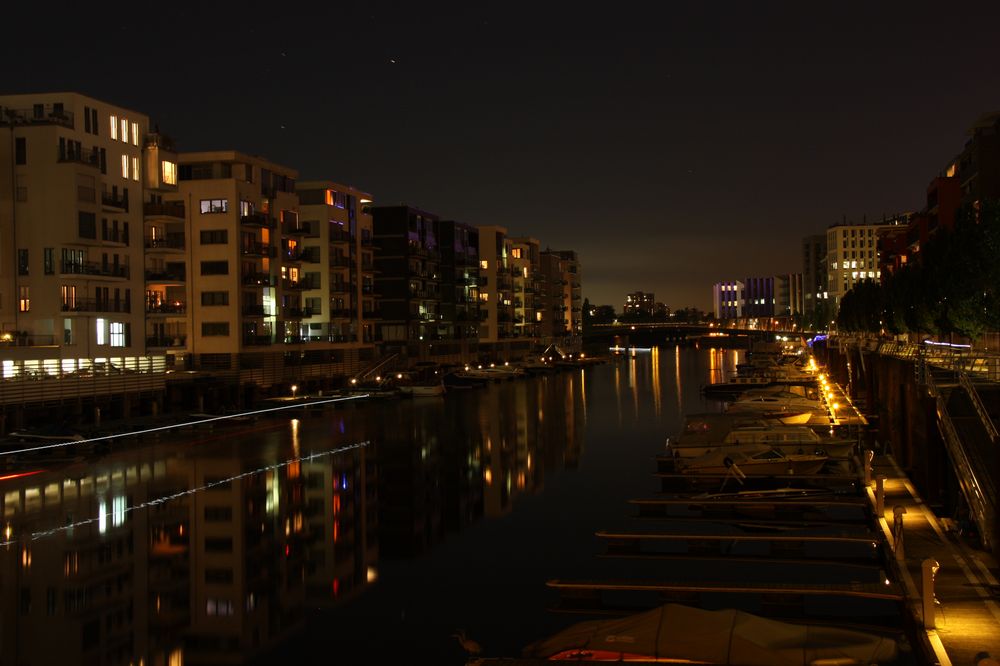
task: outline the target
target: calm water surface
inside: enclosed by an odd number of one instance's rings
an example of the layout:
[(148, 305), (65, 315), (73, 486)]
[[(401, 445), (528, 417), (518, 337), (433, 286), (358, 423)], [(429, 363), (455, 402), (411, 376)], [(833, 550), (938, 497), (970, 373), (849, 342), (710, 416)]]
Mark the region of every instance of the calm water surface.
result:
[(642, 577), (642, 565), (603, 558), (596, 530), (628, 526), (633, 513), (626, 501), (657, 492), (654, 458), (686, 413), (719, 409), (700, 395), (700, 386), (733, 370), (738, 353), (670, 347), (581, 370), (502, 383), (436, 398), (357, 403), (143, 440), (138, 447), (81, 464), (47, 460), (8, 465), (0, 486), (5, 522), (2, 579), (3, 624), (1, 663), (189, 664), (296, 659), (313, 654), (378, 662), (420, 654), (435, 663), (463, 663), (463, 652), (452, 634), (462, 629), (491, 656), (516, 656), (527, 644), (583, 618), (549, 611), (558, 599), (544, 584), (552, 578)]

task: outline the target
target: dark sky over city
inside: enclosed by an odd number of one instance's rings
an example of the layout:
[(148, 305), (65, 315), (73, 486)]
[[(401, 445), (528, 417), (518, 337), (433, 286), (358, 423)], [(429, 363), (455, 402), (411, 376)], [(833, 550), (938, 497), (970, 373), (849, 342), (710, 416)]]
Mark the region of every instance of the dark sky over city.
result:
[(3, 92), (77, 91), (146, 113), (184, 150), (239, 149), (297, 168), (303, 178), (327, 178), (371, 192), (379, 204), (404, 203), (471, 224), (507, 226), (510, 235), (531, 235), (552, 248), (578, 250), (583, 268), (584, 297), (620, 308), (627, 291), (651, 291), (670, 307), (711, 307), (711, 285), (719, 280), (801, 271), (800, 239), (842, 219), (876, 218), (922, 207), (926, 185), (962, 147), (967, 129), (981, 113), (1000, 109), (1000, 3), (871, 3), (673, 2), (602, 5), (485, 2), (440, 9), (421, 4), (327, 3), (308, 10), (295, 3), (204, 4), (20, 4), (5, 9), (7, 30), (1, 43)]

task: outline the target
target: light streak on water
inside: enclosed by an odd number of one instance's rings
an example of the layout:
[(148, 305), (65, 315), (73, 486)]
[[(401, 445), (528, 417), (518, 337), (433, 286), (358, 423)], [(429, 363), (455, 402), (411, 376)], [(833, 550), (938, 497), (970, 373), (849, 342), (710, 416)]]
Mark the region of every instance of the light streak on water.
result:
[(286, 410), (359, 399), (369, 397), (370, 394), (362, 394), (355, 396), (339, 397), (326, 400), (319, 400), (271, 408), (218, 416), (182, 423), (178, 423), (141, 430), (118, 433), (80, 440), (62, 442), (21, 449), (0, 452), (0, 456), (28, 453), (69, 446), (82, 445), (97, 442), (142, 435), (155, 432), (160, 432), (189, 426), (200, 425), (217, 421), (239, 418)]
[[(115, 507), (111, 512), (107, 511), (107, 503), (101, 502), (100, 515), (47, 530), (31, 532), (30, 537), (32, 541), (51, 536), (80, 527), (96, 523), (100, 526), (106, 523), (109, 516), (113, 517), (117, 524), (123, 523), (125, 514), (134, 510), (149, 508), (201, 492), (213, 487), (231, 483), (232, 481), (274, 470), (303, 461), (310, 461), (365, 447), (371, 442), (366, 440), (361, 442), (330, 450), (310, 454), (252, 470), (224, 479), (219, 480), (193, 488), (156, 498), (131, 507)], [(0, 541), (0, 547), (18, 543), (18, 540), (9, 539), (5, 541)]]

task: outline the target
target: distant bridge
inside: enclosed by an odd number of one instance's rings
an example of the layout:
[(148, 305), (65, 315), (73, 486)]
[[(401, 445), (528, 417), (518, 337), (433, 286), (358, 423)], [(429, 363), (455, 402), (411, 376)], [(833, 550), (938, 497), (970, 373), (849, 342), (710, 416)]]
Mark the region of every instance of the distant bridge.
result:
[(814, 333), (791, 329), (778, 322), (765, 328), (751, 327), (721, 327), (713, 323), (680, 323), (668, 322), (634, 323), (592, 324), (584, 335), (584, 343), (606, 343), (610, 346), (617, 343), (623, 346), (654, 346), (664, 344), (678, 344), (702, 339), (722, 347), (744, 346), (751, 341), (768, 341), (780, 336), (796, 339), (801, 336), (810, 336)]

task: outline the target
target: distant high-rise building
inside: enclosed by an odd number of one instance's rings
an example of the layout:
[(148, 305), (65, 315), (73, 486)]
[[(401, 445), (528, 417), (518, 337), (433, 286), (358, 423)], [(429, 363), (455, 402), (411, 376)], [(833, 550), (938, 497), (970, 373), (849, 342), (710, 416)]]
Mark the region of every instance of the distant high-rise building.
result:
[(881, 277), (879, 264), (877, 239), (880, 233), (892, 229), (898, 228), (906, 223), (905, 218), (896, 218), (890, 221), (871, 224), (865, 222), (861, 224), (845, 223), (832, 225), (827, 230), (827, 252), (826, 259), (828, 294), (835, 312), (839, 308), (840, 300), (857, 282), (868, 279), (876, 280)]
[(774, 316), (790, 316), (802, 314), (804, 306), (803, 289), (803, 277), (801, 273), (789, 273), (775, 276), (774, 281)]
[(537, 291), (540, 268), (540, 244), (538, 240), (530, 237), (514, 237), (509, 239), (510, 245), (510, 254), (509, 261), (513, 279), (513, 313), (515, 338), (537, 338), (541, 336), (542, 322), (541, 298)]
[(480, 275), (482, 279), (480, 290), (480, 305), (481, 319), (479, 335), (481, 341), (491, 342), (514, 337), (513, 276), (510, 261), (510, 243), (507, 238), (507, 229), (499, 226), (479, 226), (479, 237)]
[(581, 270), (576, 252), (571, 250), (554, 251), (547, 249), (540, 254), (545, 293), (543, 304), (545, 312), (542, 321), (542, 334), (547, 337), (578, 336), (582, 335), (582, 295)]
[(441, 221), (439, 225), (441, 246), (441, 303), (442, 325), (447, 329), (445, 338), (457, 340), (475, 340), (479, 338), (480, 306), (479, 298), (480, 290), (479, 229), (475, 226), (452, 221)]
[(743, 295), (743, 315), (749, 317), (772, 317), (775, 313), (775, 292), (774, 287), (775, 280), (773, 276), (764, 277), (747, 277), (744, 282)]
[(655, 295), (651, 292), (636, 291), (627, 295), (625, 300), (623, 312), (626, 316), (631, 315), (635, 316), (652, 317), (654, 313), (655, 303)]

